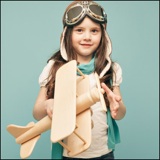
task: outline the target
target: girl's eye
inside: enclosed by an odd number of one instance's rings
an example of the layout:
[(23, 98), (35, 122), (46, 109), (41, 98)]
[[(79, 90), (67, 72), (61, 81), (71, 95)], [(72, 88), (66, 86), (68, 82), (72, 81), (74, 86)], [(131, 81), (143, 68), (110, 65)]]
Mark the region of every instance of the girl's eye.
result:
[(79, 32), (82, 32), (82, 29), (78, 29), (75, 31)]
[(95, 29), (92, 30), (93, 33), (97, 33), (99, 31)]

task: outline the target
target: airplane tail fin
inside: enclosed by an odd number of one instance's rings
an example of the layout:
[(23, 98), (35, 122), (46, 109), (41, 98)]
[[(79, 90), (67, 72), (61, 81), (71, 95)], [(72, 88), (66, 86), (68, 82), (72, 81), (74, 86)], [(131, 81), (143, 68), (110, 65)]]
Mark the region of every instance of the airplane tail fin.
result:
[[(40, 135), (37, 135), (37, 136), (21, 144), (20, 153), (21, 158), (24, 159), (30, 156), (34, 148), (36, 143), (40, 137)], [(21, 126), (15, 125), (12, 124), (7, 126), (7, 130), (10, 134), (16, 138), (17, 138), (26, 132), (34, 126), (36, 124), (33, 122), (31, 122), (25, 126)]]
[(22, 159), (24, 159), (30, 156), (34, 148), (36, 143), (40, 137), (40, 135), (39, 135), (35, 137), (30, 140), (25, 142), (26, 143), (21, 144), (20, 155)]

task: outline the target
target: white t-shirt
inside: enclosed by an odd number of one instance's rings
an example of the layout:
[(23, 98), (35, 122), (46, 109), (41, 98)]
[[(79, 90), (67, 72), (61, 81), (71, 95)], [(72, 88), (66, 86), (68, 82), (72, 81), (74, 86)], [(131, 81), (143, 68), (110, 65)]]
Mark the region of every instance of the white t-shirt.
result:
[[(108, 149), (107, 142), (108, 139), (107, 132), (108, 125), (106, 123), (107, 115), (102, 109), (100, 102), (98, 102), (91, 106), (92, 113), (93, 111), (92, 118), (92, 119), (94, 126), (92, 129), (92, 139), (90, 147), (85, 151), (73, 157), (76, 158), (89, 158), (98, 157), (108, 153), (112, 151), (113, 150)], [(113, 68), (115, 72), (113, 75), (113, 86), (119, 86), (122, 81), (122, 70), (119, 64), (115, 62)], [(47, 82), (46, 77), (47, 79), (50, 70), (54, 62), (55, 61), (51, 60), (49, 62), (44, 68), (39, 78), (39, 82), (40, 86), (45, 86)], [(96, 80), (94, 75), (93, 73), (89, 75), (90, 83), (90, 89), (96, 87)], [(66, 149), (65, 148), (63, 152), (63, 156), (69, 157), (68, 156)]]

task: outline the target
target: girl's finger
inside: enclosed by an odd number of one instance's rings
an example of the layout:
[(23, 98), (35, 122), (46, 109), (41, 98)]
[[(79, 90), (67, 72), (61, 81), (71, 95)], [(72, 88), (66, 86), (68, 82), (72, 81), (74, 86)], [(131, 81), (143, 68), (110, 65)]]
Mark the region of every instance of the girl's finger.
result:
[(115, 98), (117, 102), (118, 100), (118, 102), (121, 101), (121, 97), (120, 96), (116, 96)]

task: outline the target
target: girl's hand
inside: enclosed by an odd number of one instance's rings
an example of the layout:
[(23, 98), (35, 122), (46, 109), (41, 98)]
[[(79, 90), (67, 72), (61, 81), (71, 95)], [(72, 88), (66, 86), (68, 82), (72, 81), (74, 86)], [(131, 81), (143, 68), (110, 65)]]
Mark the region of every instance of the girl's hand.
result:
[(116, 95), (109, 89), (105, 83), (102, 83), (101, 85), (105, 92), (106, 92), (108, 100), (110, 105), (110, 109), (112, 118), (114, 118), (115, 119), (117, 115), (118, 110), (120, 106), (120, 103), (119, 103), (121, 100), (121, 96), (117, 95)]
[(49, 117), (52, 118), (53, 110), (54, 99), (49, 99), (45, 101), (45, 109)]

